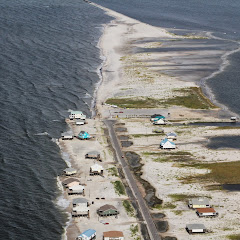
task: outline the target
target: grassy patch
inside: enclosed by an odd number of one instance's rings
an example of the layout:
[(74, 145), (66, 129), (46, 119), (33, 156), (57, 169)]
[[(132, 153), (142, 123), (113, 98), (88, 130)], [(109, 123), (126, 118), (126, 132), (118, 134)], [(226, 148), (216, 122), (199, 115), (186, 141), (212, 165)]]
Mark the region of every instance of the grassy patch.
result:
[(236, 126), (220, 126), (222, 127), (217, 127), (213, 130), (219, 130), (232, 129), (240, 129), (240, 127)]
[(160, 101), (156, 99), (150, 98), (120, 98), (122, 99), (116, 98), (111, 98), (107, 99), (106, 103), (112, 105), (117, 105), (118, 107), (125, 108), (152, 108), (159, 107), (160, 105)]
[(174, 210), (173, 213), (174, 211), (175, 215), (182, 215), (183, 211), (184, 210)]
[(169, 155), (184, 156), (192, 156), (192, 153), (185, 151), (178, 151), (176, 152), (144, 152), (143, 154), (147, 156), (151, 156), (152, 154), (152, 156), (159, 155), (159, 156), (164, 155)]
[(186, 201), (190, 199), (191, 198), (198, 197), (200, 196), (194, 195), (180, 194), (171, 194), (167, 196), (171, 197), (174, 202), (181, 201)]
[(182, 106), (193, 109), (205, 109), (216, 108), (216, 107), (209, 99), (205, 97), (201, 89), (201, 88), (196, 87), (193, 87), (184, 89), (178, 90), (175, 91), (183, 93), (183, 96), (177, 96), (173, 98), (167, 99), (164, 103), (168, 105), (173, 105)]
[(115, 192), (119, 195), (126, 195), (125, 189), (123, 183), (120, 181), (114, 181), (116, 182), (112, 182), (114, 186)]
[(113, 167), (112, 168), (108, 168), (107, 170), (112, 176), (116, 176), (117, 177), (118, 176), (118, 172), (117, 168)]
[(123, 205), (128, 215), (132, 217), (134, 216), (134, 209), (131, 203), (129, 202), (131, 201), (125, 200), (123, 201)]
[(132, 223), (130, 226), (131, 236), (133, 237), (137, 235), (139, 230), (138, 225), (133, 225)]
[(176, 205), (172, 203), (168, 202), (169, 203), (159, 204), (155, 205), (154, 209), (155, 208), (156, 208), (160, 210), (163, 209), (175, 209), (176, 207)]
[(212, 164), (202, 163), (183, 164), (180, 166), (184, 167), (188, 166), (189, 167), (193, 167), (203, 169), (209, 169), (210, 173), (193, 176), (185, 177), (187, 178), (182, 179), (184, 183), (194, 182), (201, 181), (216, 182), (222, 184), (239, 184), (240, 182), (240, 161), (235, 161), (237, 162), (231, 162), (211, 163)]
[(131, 136), (135, 138), (147, 137), (158, 136), (162, 136), (166, 134), (162, 133), (155, 133), (153, 134), (132, 134)]
[(228, 235), (227, 238), (231, 240), (240, 240), (240, 234), (235, 234), (231, 235)]

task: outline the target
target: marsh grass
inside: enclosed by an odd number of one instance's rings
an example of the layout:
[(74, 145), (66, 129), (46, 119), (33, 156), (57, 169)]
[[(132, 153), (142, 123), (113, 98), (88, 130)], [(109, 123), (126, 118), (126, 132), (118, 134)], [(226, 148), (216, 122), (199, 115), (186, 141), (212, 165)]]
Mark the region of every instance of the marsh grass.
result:
[(211, 164), (203, 163), (192, 163), (182, 164), (181, 167), (192, 167), (202, 169), (209, 169), (210, 171), (209, 173), (192, 176), (186, 177), (182, 179), (184, 184), (185, 183), (197, 182), (201, 181), (206, 182), (216, 182), (220, 184), (239, 184), (240, 182), (240, 161), (236, 161), (234, 162), (230, 162), (210, 163)]
[(163, 136), (166, 134), (162, 133), (154, 133), (152, 134), (132, 134), (131, 136), (135, 138), (147, 137), (158, 136)]
[(227, 238), (231, 240), (240, 240), (240, 234), (235, 234), (231, 235), (228, 235)]
[(123, 205), (128, 215), (132, 217), (134, 216), (134, 209), (131, 203), (129, 202), (131, 201), (125, 200), (123, 201)]
[(119, 195), (126, 195), (125, 189), (123, 183), (120, 181), (114, 181), (116, 182), (112, 182), (114, 186), (115, 192)]

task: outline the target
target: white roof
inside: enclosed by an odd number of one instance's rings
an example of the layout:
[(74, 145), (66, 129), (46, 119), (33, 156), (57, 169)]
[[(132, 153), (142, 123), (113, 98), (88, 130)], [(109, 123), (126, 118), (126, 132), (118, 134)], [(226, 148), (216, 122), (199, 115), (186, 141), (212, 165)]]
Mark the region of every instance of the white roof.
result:
[(84, 190), (84, 186), (80, 185), (75, 185), (68, 188), (71, 190)]
[(209, 205), (209, 199), (205, 198), (195, 198), (190, 200), (189, 199), (189, 204), (196, 205)]
[(104, 169), (103, 168), (102, 166), (98, 164), (93, 164), (95, 165), (91, 166), (92, 171), (97, 171), (99, 172)]
[(205, 224), (188, 224), (187, 223), (186, 228), (190, 230), (197, 229), (205, 229), (207, 228), (203, 225)]
[(67, 173), (76, 173), (77, 172), (76, 169), (72, 168), (68, 168), (64, 169), (64, 172)]
[(78, 205), (75, 207), (73, 207), (73, 211), (75, 211), (79, 213), (80, 212), (84, 212), (89, 211), (89, 207), (88, 207), (85, 205)]
[(69, 187), (69, 188), (76, 185), (80, 185), (80, 182), (75, 181), (73, 182), (72, 182), (68, 184), (67, 183), (67, 187)]
[(88, 203), (88, 200), (84, 198), (76, 198), (72, 200), (72, 203), (75, 204)]

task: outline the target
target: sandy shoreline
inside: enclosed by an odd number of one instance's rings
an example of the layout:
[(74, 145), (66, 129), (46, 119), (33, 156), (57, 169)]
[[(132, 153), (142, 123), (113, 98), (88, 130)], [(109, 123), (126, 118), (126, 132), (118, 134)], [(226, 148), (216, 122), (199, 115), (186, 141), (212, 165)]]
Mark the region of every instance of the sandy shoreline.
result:
[[(175, 67), (169, 65), (172, 59), (188, 57), (190, 53), (182, 52), (153, 52), (136, 51), (136, 49), (155, 49), (177, 41), (181, 41), (182, 37), (170, 34), (164, 29), (151, 26), (102, 7), (92, 4), (105, 10), (107, 14), (116, 18), (104, 27), (104, 31), (99, 43), (101, 52), (105, 58), (102, 68), (102, 80), (96, 94), (96, 108), (97, 114), (96, 119), (88, 119), (88, 124), (81, 127), (76, 126), (70, 123), (75, 135), (81, 130), (87, 131), (94, 136), (94, 140), (82, 141), (76, 139), (69, 141), (60, 141), (61, 146), (71, 157), (73, 166), (78, 170), (77, 177), (86, 187), (85, 198), (94, 203), (90, 207), (90, 219), (72, 219), (67, 232), (68, 240), (75, 239), (78, 234), (89, 228), (97, 230), (97, 239), (101, 240), (103, 231), (116, 230), (123, 231), (125, 239), (140, 239), (140, 234), (133, 236), (129, 227), (131, 224), (138, 225), (138, 221), (134, 216), (129, 216), (122, 205), (122, 201), (128, 199), (128, 195), (119, 195), (114, 191), (113, 182), (121, 179), (112, 175), (107, 169), (118, 166), (114, 159), (114, 155), (105, 135), (102, 119), (111, 117), (113, 111), (119, 112), (124, 110), (114, 109), (103, 103), (110, 98), (128, 98), (132, 99), (139, 98), (143, 99), (148, 98), (167, 100), (177, 96), (182, 96), (184, 89), (197, 87), (196, 81), (191, 81), (191, 77), (185, 82), (179, 77), (166, 74), (166, 69)], [(164, 204), (169, 203), (174, 204), (174, 208), (163, 207), (159, 209), (152, 209), (153, 214), (161, 212), (167, 216), (163, 219), (169, 222), (169, 231), (160, 235), (176, 237), (180, 240), (191, 239), (228, 239), (228, 235), (240, 233), (238, 220), (240, 219), (238, 208), (235, 204), (240, 196), (238, 192), (228, 192), (220, 190), (205, 190), (208, 183), (202, 182), (183, 184), (182, 179), (189, 176), (209, 173), (208, 169), (200, 169), (187, 166), (183, 168), (170, 159), (158, 161), (155, 157), (144, 154), (148, 152), (156, 152), (160, 154), (159, 145), (162, 136), (152, 135), (153, 126), (148, 119), (132, 119), (122, 118), (118, 120), (125, 125), (127, 132), (122, 134), (130, 137), (133, 145), (123, 150), (136, 152), (141, 158), (143, 165), (141, 177), (152, 185), (156, 190), (156, 196), (163, 200)], [(218, 136), (236, 136), (240, 135), (240, 129), (217, 129), (211, 126), (179, 126), (172, 125), (164, 127), (164, 133), (174, 131), (178, 133), (177, 146), (177, 151), (187, 152), (201, 163), (212, 163), (238, 161), (240, 149), (221, 149), (213, 150), (206, 147), (210, 138)], [(169, 114), (168, 120), (177, 122), (198, 121), (214, 122), (219, 121), (219, 116), (223, 119), (229, 119), (229, 113), (218, 109), (199, 111), (179, 106), (169, 106), (167, 110)], [(212, 219), (198, 218), (195, 213), (187, 208), (186, 200), (175, 202), (169, 195), (180, 194), (210, 197), (212, 203), (219, 213), (220, 217)], [(104, 169), (104, 178), (99, 176), (89, 177), (88, 173), (90, 166), (94, 164), (94, 160), (85, 159), (85, 154), (93, 149), (100, 152), (103, 160), (100, 164)], [(111, 224), (103, 225), (96, 213), (97, 208), (106, 203), (116, 206), (120, 212), (119, 218), (110, 217), (107, 221)], [(204, 235), (191, 236), (184, 230), (186, 223), (199, 222), (204, 223), (211, 232)], [(215, 57), (220, 56), (223, 52), (216, 50)], [(68, 196), (69, 201), (80, 196)], [(159, 104), (158, 109), (167, 107), (163, 104)], [(104, 200), (95, 200), (104, 196)], [(226, 227), (230, 221), (231, 227)]]

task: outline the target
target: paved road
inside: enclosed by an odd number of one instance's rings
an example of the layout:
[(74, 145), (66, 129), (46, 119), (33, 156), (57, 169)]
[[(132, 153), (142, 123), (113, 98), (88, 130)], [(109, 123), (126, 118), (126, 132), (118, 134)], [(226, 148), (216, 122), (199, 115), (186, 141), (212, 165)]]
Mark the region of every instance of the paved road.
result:
[(135, 180), (124, 158), (122, 158), (123, 154), (120, 145), (113, 127), (115, 121), (111, 120), (105, 120), (104, 122), (108, 128), (109, 129), (109, 133), (111, 140), (113, 148), (115, 149), (118, 160), (121, 164), (126, 178), (131, 189), (137, 201), (140, 208), (140, 210), (144, 219), (146, 223), (151, 240), (160, 240), (161, 238), (158, 232), (150, 214), (149, 209), (144, 200), (139, 190)]

